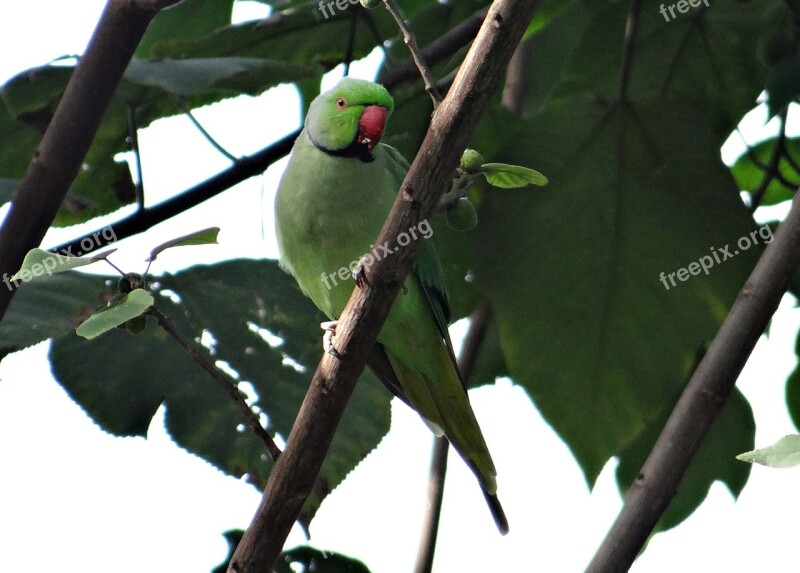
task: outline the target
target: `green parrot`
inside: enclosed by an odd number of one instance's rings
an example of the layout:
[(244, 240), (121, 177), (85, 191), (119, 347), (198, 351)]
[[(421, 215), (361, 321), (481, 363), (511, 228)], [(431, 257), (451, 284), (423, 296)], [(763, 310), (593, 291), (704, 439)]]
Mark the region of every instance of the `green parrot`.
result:
[[(331, 321), (321, 326), (329, 329), (326, 348), (332, 353), (332, 331), (354, 288), (353, 277), (360, 283), (360, 264), (372, 257), (380, 259), (390, 255), (386, 248), (372, 245), (381, 230), (409, 166), (397, 150), (380, 142), (387, 116), (393, 111), (393, 99), (384, 87), (368, 81), (344, 78), (333, 88), (317, 97), (310, 105), (305, 124), (293, 148), (287, 167), (280, 182), (275, 203), (277, 239), (281, 253), (281, 266), (295, 277), (301, 289)], [(496, 495), (496, 470), (469, 401), (463, 378), (459, 372), (447, 327), (450, 317), (442, 270), (433, 242), (428, 239), (433, 231), (425, 220), (407, 234), (408, 238), (421, 241), (416, 261), (381, 330), (369, 360), (369, 366), (394, 394), (415, 409), (436, 435), (445, 435), (476, 475), (498, 527), (504, 535), (509, 525)]]

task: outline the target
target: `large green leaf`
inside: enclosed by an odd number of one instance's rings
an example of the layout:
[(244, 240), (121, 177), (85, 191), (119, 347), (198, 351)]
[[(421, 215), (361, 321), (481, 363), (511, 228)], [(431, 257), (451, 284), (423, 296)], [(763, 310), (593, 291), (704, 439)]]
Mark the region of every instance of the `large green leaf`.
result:
[[(177, 442), (233, 476), (247, 475), (252, 483), (261, 488), (271, 467), (262, 443), (243, 427), (242, 414), (209, 376), (185, 354), (183, 349), (151, 320), (143, 333), (135, 337), (116, 329), (87, 342), (72, 334), (55, 340), (50, 356), (56, 378), (98, 424), (116, 435), (144, 435), (156, 410), (164, 402), (167, 410), (166, 425)], [(207, 355), (226, 364), (238, 382), (253, 385), (255, 407), (265, 414), (268, 432), (287, 436), (306, 391), (309, 378), (321, 355), (321, 316), (274, 261), (234, 261), (212, 266), (202, 266), (159, 278), (155, 305), (171, 318), (185, 336), (208, 341)], [(374, 448), (388, 430), (390, 393), (368, 372), (357, 387), (345, 413), (315, 489), (300, 518), (307, 526), (325, 496)], [(18, 293), (8, 318), (18, 325), (26, 319), (14, 314), (31, 308), (26, 296), (41, 302), (43, 289), (32, 285)], [(98, 291), (110, 291), (103, 278), (82, 279), (90, 296), (97, 299)], [(49, 305), (45, 302), (40, 312), (63, 316), (66, 304)], [(50, 294), (58, 292), (59, 281), (46, 283)], [(72, 280), (73, 272), (52, 277)], [(70, 320), (76, 322), (82, 306)]]
[(733, 245), (754, 228), (716, 149), (714, 138), (703, 128), (703, 117), (689, 108), (673, 106), (602, 105), (585, 97), (555, 101), (530, 122), (505, 159), (521, 165), (533, 163), (551, 179), (548, 186), (534, 193), (524, 190), (485, 194), (473, 243), (476, 284), (488, 294), (496, 314), (502, 345), (512, 377), (526, 388), (545, 417), (569, 444), (591, 484), (609, 457), (617, 455), (647, 431), (686, 380), (696, 349), (714, 335), (760, 251), (754, 247), (684, 282), (669, 283), (669, 275), (726, 245)]
[[(35, 283), (20, 285), (19, 290), (12, 299), (11, 303), (0, 324), (0, 358), (11, 352), (22, 349), (52, 337), (59, 337), (71, 332), (97, 308), (104, 306), (116, 292), (106, 287), (104, 281), (94, 277), (74, 272), (68, 272), (57, 275), (45, 277)], [(0, 288), (14, 287), (12, 282), (0, 282)]]
[[(591, 21), (583, 30), (579, 41), (563, 71), (557, 95), (588, 93), (603, 101), (616, 101), (623, 96), (628, 101), (663, 99), (695, 104), (701, 107), (721, 142), (753, 105), (757, 96), (763, 89), (769, 66), (758, 56), (754, 47), (760, 36), (777, 24), (786, 10), (782, 3), (771, 0), (752, 0), (748, 2), (717, 2), (712, 9), (698, 9), (695, 13), (666, 21), (656, 6), (639, 5), (630, 49), (625, 49), (625, 32), (630, 2), (583, 2), (583, 9), (591, 14)], [(568, 19), (556, 17), (552, 22), (564, 35), (576, 32)], [(625, 56), (630, 67), (626, 83), (621, 83), (620, 74)], [(539, 56), (562, 58), (562, 54), (547, 53)], [(572, 10), (568, 9), (559, 15), (565, 16)], [(623, 84), (625, 88), (624, 95), (619, 92)]]
[(263, 91), (265, 87), (304, 78), (311, 74), (307, 68), (270, 59), (238, 57), (227, 57), (223, 58), (197, 58), (181, 60), (166, 59), (154, 61), (133, 60), (125, 73), (125, 79), (137, 85), (155, 88), (166, 93), (181, 97), (191, 97), (215, 92), (221, 95), (227, 94), (231, 96), (243, 94), (255, 95)]
[(151, 56), (153, 46), (164, 40), (188, 40), (202, 37), (211, 32), (230, 23), (234, 0), (185, 0), (167, 9), (160, 11), (150, 24), (135, 53), (136, 58), (145, 59)]
[[(184, 41), (178, 39), (160, 42), (151, 53), (159, 58), (169, 58), (178, 59), (231, 57), (266, 58), (303, 66), (316, 71), (328, 71), (342, 61), (345, 55), (350, 27), (350, 11), (336, 12), (326, 19), (315, 3), (307, 3), (274, 15), (266, 20), (258, 22), (247, 22), (223, 27), (200, 39)], [(366, 26), (358, 26), (353, 49), (354, 60), (369, 53), (376, 45), (375, 38)], [(373, 15), (380, 29), (387, 38), (396, 34), (390, 16), (383, 11), (374, 11)]]
[[(795, 191), (800, 183), (800, 173), (792, 166), (800, 163), (800, 138), (787, 138), (784, 143), (784, 150), (777, 167), (777, 172), (782, 176), (782, 180), (774, 177), (770, 181), (760, 201), (761, 206), (771, 205), (792, 199)], [(752, 147), (750, 153), (744, 153), (739, 157), (731, 168), (731, 172), (740, 189), (752, 193), (761, 186), (766, 174), (765, 168), (769, 165), (776, 143), (776, 138), (763, 141)], [(791, 157), (792, 161), (787, 160), (786, 153)]]
[[(75, 181), (69, 190), (55, 221), (55, 225), (60, 226), (75, 224), (115, 210), (134, 199), (133, 184), (127, 165), (118, 163), (113, 159), (117, 153), (126, 150), (125, 141), (128, 131), (127, 108), (119, 101), (112, 101)], [(11, 79), (0, 89), (9, 117), (7, 121), (0, 120), (0, 177), (22, 178), (43, 131), (49, 123), (74, 68), (61, 66), (45, 66), (30, 70)]]

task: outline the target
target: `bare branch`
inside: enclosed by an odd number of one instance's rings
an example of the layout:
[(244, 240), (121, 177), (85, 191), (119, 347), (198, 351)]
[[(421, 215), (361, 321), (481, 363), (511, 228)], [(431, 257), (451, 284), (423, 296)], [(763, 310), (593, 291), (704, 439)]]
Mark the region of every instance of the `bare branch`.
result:
[(434, 79), (417, 44), (415, 35), (404, 19), (400, 9), (393, 0), (383, 0), (386, 7), (389, 12), (394, 18), (403, 34), (403, 38), (410, 52), (418, 70), (424, 81), (425, 88), (433, 100), (434, 110), (441, 101), (441, 95), (436, 88)]
[[(19, 269), (26, 253), (40, 244), (78, 172), (116, 87), (148, 25), (159, 9), (177, 2), (177, 0), (148, 1), (110, 0), (103, 12), (85, 53), (81, 58), (67, 86), (64, 94), (24, 176), (15, 192), (10, 209), (0, 230), (0, 275), (5, 272), (11, 274)], [(15, 290), (0, 289), (0, 319), (4, 315)]]
[[(488, 9), (486, 8), (476, 12), (461, 22), (446, 33), (432, 42), (422, 50), (422, 56), (427, 63), (432, 66), (451, 56), (474, 39), (484, 20)], [(377, 81), (387, 87), (396, 86), (402, 83), (416, 78), (418, 74), (414, 58), (398, 62), (379, 77)]]
[(393, 255), (365, 268), (369, 286), (354, 291), (338, 323), (336, 345), (340, 358), (325, 354), (319, 364), (287, 441), (286, 448), (271, 472), (259, 508), (230, 562), (228, 571), (232, 573), (266, 573), (272, 570), (288, 534), (313, 486), (343, 411), (389, 311), (414, 260), (418, 245), (413, 241), (404, 247), (398, 245), (397, 236), (430, 215), (444, 191), (463, 151), (492, 95), (496, 90), (513, 51), (531, 19), (537, 0), (497, 0), (490, 8), (485, 21), (462, 66), (448, 95), (435, 111), (424, 141), (399, 191), (396, 202), (376, 242), (398, 248)]
[[(290, 152), (295, 139), (300, 134), (297, 130), (257, 153), (237, 160), (235, 164), (207, 180), (155, 206), (138, 211), (123, 219), (110, 225), (114, 230), (114, 237), (119, 240), (138, 234), (207, 200), (251, 177), (261, 175), (267, 167)], [(97, 239), (100, 235), (95, 231), (51, 249), (55, 252), (68, 252), (76, 255), (83, 255), (100, 249), (110, 244), (101, 242)], [(85, 251), (81, 245), (91, 243), (91, 247)], [(93, 239), (85, 241), (88, 237)]]
[(162, 328), (177, 341), (193, 361), (200, 365), (222, 388), (238, 407), (246, 420), (249, 428), (255, 435), (261, 439), (273, 460), (277, 460), (281, 452), (279, 448), (265, 429), (238, 389), (203, 353), (199, 351), (194, 343), (185, 337), (170, 319), (154, 306), (146, 312), (154, 317)]
[(683, 392), (639, 474), (626, 495), (624, 506), (587, 569), (589, 573), (627, 571), (674, 496), (691, 461), (734, 386), (737, 378), (765, 327), (776, 309), (800, 262), (800, 194), (795, 194), (791, 210), (785, 221), (780, 224), (773, 240), (766, 248), (739, 294), (732, 308)]
[(758, 207), (763, 199), (764, 194), (772, 181), (780, 172), (779, 167), (785, 144), (786, 136), (786, 127), (787, 109), (779, 114), (779, 132), (773, 144), (772, 152), (767, 164), (764, 169), (764, 174), (760, 183), (751, 195), (752, 201), (750, 207), (750, 212), (753, 213)]
[(620, 77), (617, 98), (620, 102), (626, 101), (628, 83), (634, 55), (634, 49), (636, 34), (638, 30), (638, 20), (641, 0), (630, 0), (629, 7), (626, 23)]
[(433, 451), (429, 476), (427, 496), (428, 506), (422, 525), (422, 533), (420, 539), (416, 564), (414, 569), (414, 573), (431, 573), (437, 540), (443, 498), (449, 448), (449, 441), (443, 436), (439, 437), (433, 436)]

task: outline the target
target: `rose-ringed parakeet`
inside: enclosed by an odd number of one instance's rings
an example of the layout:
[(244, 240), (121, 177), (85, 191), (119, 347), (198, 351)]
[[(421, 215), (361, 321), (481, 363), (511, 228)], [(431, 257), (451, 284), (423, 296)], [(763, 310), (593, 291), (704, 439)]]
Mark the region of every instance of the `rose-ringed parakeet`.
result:
[[(345, 78), (332, 89), (318, 96), (310, 105), (305, 124), (293, 148), (276, 196), (276, 228), (282, 267), (295, 277), (302, 291), (332, 320), (338, 319), (350, 297), (355, 282), (341, 279), (340, 269), (352, 269), (367, 253), (382, 254), (373, 244), (382, 227), (409, 166), (396, 149), (380, 142), (386, 119), (393, 109), (393, 99), (382, 86), (367, 81)], [(440, 264), (433, 243), (419, 231), (420, 244), (417, 259), (380, 332), (368, 364), (389, 389), (418, 412), (436, 434), (444, 434), (476, 475), (500, 531), (505, 534), (509, 528), (496, 494), (496, 470), (474, 414), (456, 362), (448, 332), (449, 308)]]

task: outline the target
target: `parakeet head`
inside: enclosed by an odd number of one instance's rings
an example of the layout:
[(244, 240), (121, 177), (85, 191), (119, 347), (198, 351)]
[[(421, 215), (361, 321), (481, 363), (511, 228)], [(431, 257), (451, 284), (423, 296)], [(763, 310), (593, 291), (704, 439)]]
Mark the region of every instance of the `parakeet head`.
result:
[(322, 150), (336, 155), (356, 156), (369, 161), (372, 157), (371, 151), (380, 141), (385, 125), (386, 119), (393, 109), (393, 100), (385, 88), (372, 82), (345, 77), (331, 90), (321, 94), (311, 103), (305, 124), (308, 135), (314, 145)]

